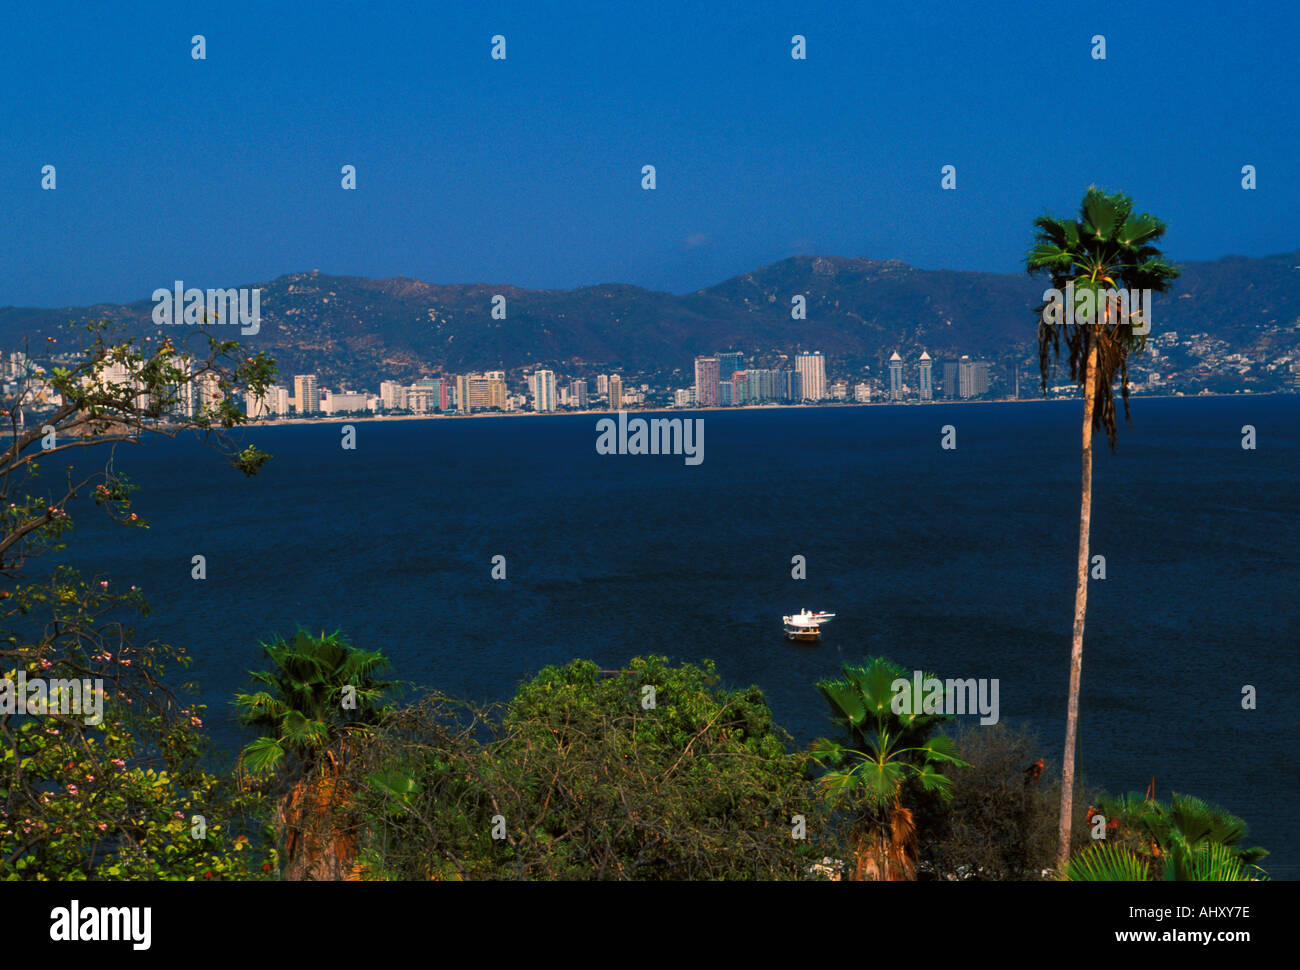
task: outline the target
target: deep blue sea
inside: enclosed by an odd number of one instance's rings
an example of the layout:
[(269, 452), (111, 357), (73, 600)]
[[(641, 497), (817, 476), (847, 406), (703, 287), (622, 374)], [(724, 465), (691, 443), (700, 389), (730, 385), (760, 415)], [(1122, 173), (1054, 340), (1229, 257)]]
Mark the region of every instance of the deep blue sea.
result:
[[(998, 678), (1002, 720), (1038, 729), (1047, 756), (1059, 758), (1064, 727), (1078, 523), (1080, 404), (1034, 403), (705, 411), (703, 463), (692, 468), (679, 456), (597, 455), (595, 415), (356, 423), (357, 450), (342, 450), (340, 425), (281, 426), (242, 433), (276, 457), (260, 476), (248, 480), (189, 438), (118, 449), (117, 467), (144, 486), (134, 507), (153, 528), (125, 531), (83, 508), (69, 556), (81, 567), (145, 589), (155, 610), (139, 631), (190, 649), (214, 734), (232, 749), (240, 742), (229, 699), (263, 663), (258, 641), (302, 626), (343, 630), (358, 645), (384, 651), (399, 678), (481, 701), (504, 700), (541, 666), (583, 656), (613, 669), (638, 653), (715, 660), (727, 685), (761, 685), (781, 723), (802, 743), (831, 729), (814, 683), (846, 662), (877, 654), (946, 677)], [(1136, 399), (1114, 455), (1100, 438), (1094, 460), (1093, 552), (1106, 556), (1107, 579), (1091, 584), (1084, 655), (1079, 758), (1087, 782), (1114, 792), (1145, 789), (1154, 774), (1161, 797), (1176, 789), (1220, 803), (1248, 821), (1274, 878), (1300, 878), (1298, 842), (1300, 585), (1300, 397)], [(819, 645), (793, 645), (782, 638), (781, 615), (805, 607), (838, 613)], [(1240, 692), (1247, 683), (1258, 689), (1258, 709), (1243, 711)], [(207, 556), (207, 581), (190, 579), (194, 554)], [(955, 425), (957, 449), (940, 450), (940, 428)], [(793, 555), (807, 557), (807, 579), (791, 579)], [(507, 580), (491, 579), (491, 560), (506, 557)], [(1246, 424), (1257, 428), (1256, 450), (1240, 447)]]

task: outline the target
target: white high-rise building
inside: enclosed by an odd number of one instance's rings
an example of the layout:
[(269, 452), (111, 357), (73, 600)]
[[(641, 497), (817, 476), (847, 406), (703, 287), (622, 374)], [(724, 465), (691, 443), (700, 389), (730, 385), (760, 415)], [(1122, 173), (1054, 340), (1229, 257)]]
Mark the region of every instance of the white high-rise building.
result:
[(802, 399), (812, 401), (820, 401), (826, 398), (825, 356), (819, 351), (815, 352), (797, 354), (795, 358), (795, 369), (801, 375)]
[(396, 382), (390, 381), (385, 381), (380, 383), (380, 401), (384, 410), (397, 410), (406, 408), (404, 387)]

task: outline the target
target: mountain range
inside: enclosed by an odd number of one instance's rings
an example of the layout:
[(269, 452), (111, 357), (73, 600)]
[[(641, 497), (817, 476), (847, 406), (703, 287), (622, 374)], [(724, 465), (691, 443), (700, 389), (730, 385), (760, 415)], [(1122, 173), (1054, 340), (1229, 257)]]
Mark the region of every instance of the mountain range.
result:
[[(827, 355), (832, 373), (879, 372), (895, 349), (908, 359), (926, 349), (936, 359), (964, 354), (1000, 361), (1033, 359), (1034, 317), (1047, 281), (1029, 275), (919, 269), (896, 260), (796, 256), (738, 276), (681, 296), (618, 283), (563, 290), (529, 290), (503, 284), (435, 284), (402, 277), (374, 279), (301, 272), (246, 286), (261, 288), (261, 330), (240, 340), (277, 358), (282, 374), (317, 372), (322, 382), (375, 389), (381, 379), (409, 380), (426, 374), (549, 367), (574, 375), (615, 370), (634, 375), (690, 375), (693, 356), (730, 349), (744, 351), (750, 361), (773, 367), (798, 350), (820, 350)], [(1239, 354), (1252, 363), (1300, 361), (1300, 250), (1264, 258), (1229, 257), (1185, 264), (1170, 293), (1155, 296), (1151, 335), (1177, 331), (1181, 340), (1200, 333), (1225, 356)], [(157, 333), (152, 300), (54, 309), (0, 307), (0, 346), (10, 349), (65, 331), (68, 322), (109, 318), (142, 335)], [(806, 319), (792, 319), (792, 296), (806, 297)], [(505, 319), (493, 319), (493, 297), (505, 297)]]

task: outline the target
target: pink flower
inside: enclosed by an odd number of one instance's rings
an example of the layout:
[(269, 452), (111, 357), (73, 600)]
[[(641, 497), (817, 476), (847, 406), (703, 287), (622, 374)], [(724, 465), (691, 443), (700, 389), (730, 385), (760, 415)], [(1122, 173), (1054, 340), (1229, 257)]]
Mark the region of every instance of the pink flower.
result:
[(79, 791), (76, 785), (70, 784), (65, 787), (69, 795), (77, 795)]
[(199, 717), (192, 716), (190, 720), (193, 726), (202, 726), (202, 721)]
[(120, 768), (125, 768), (125, 760), (118, 758), (114, 758), (116, 759), (112, 759), (111, 763)]

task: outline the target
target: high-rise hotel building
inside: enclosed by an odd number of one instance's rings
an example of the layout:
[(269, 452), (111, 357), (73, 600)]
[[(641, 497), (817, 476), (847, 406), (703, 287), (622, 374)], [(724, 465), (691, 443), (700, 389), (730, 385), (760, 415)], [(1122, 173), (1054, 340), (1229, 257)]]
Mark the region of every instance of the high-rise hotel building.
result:
[(921, 401), (928, 401), (933, 400), (932, 359), (928, 353), (923, 350), (919, 365), (919, 396)]
[(802, 400), (819, 401), (826, 398), (825, 356), (820, 352), (798, 353), (795, 359), (795, 369), (801, 376)]
[(901, 401), (903, 396), (903, 360), (895, 350), (889, 361), (889, 381), (890, 385), (889, 396), (889, 401)]
[(989, 390), (989, 363), (984, 361), (973, 361), (967, 356), (962, 356), (958, 364), (958, 396), (963, 399), (982, 395)]
[(622, 409), (622, 384), (620, 375), (610, 375), (608, 382), (608, 396), (610, 409), (617, 411)]
[(294, 394), (298, 415), (320, 413), (320, 397), (316, 374), (307, 375), (295, 375), (294, 380)]
[(456, 382), (457, 410), (461, 413), (468, 413), (476, 410), (497, 409), (504, 411), (507, 409), (507, 389), (503, 372), (489, 372), (484, 375), (457, 375)]
[(720, 402), (720, 363), (718, 357), (696, 357), (695, 362), (695, 395), (697, 405), (702, 407), (717, 406)]
[(570, 382), (569, 389), (569, 401), (570, 405), (576, 408), (586, 410), (589, 406), (589, 395), (587, 383), (586, 379), (575, 379)]

